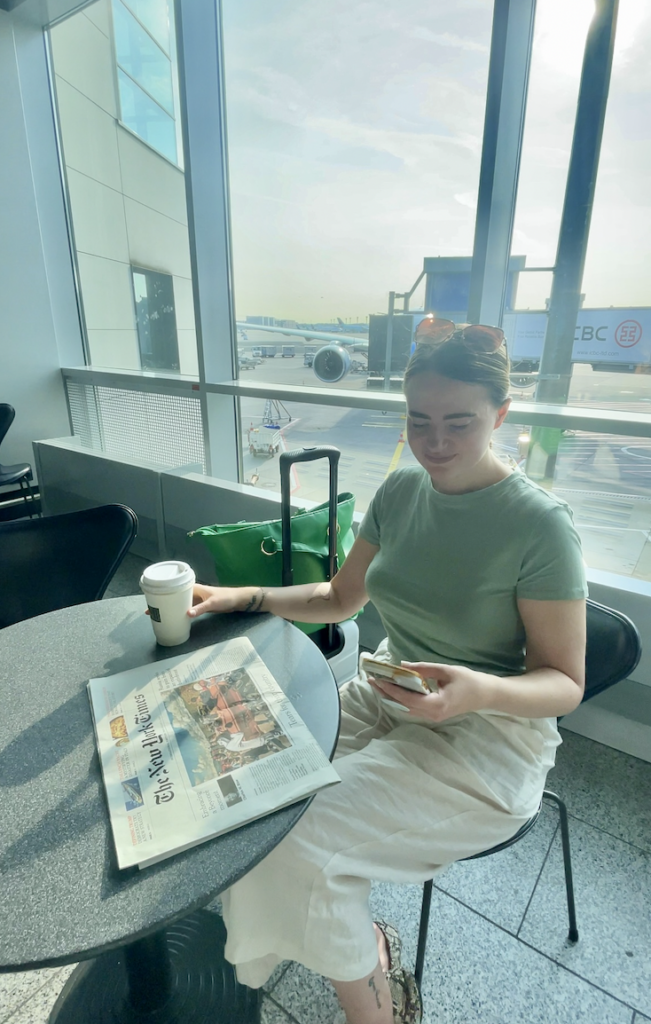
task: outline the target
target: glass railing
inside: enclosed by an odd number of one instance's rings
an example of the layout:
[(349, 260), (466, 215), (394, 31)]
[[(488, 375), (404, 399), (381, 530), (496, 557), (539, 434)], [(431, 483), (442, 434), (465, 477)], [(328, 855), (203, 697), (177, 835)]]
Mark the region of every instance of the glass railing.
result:
[[(161, 462), (171, 467), (192, 463), (207, 464), (200, 410), (200, 390), (238, 399), (243, 482), (264, 491), (279, 491), (278, 454), (287, 449), (327, 443), (341, 448), (339, 488), (355, 492), (357, 510), (363, 512), (375, 491), (389, 473), (416, 462), (406, 442), (404, 398), (398, 393), (325, 388), (319, 389), (254, 381), (251, 377), (212, 385), (198, 385), (196, 379), (133, 374), (83, 368), (63, 370), (71, 411), (72, 427), (82, 444), (126, 457)], [(582, 539), (586, 561), (590, 567), (651, 581), (651, 415), (620, 409), (540, 405), (520, 398), (513, 402), (505, 423), (494, 436), (494, 450), (569, 503)], [(296, 498), (322, 502), (327, 495), (327, 463), (315, 462), (294, 467), (292, 492)], [(126, 421), (134, 428), (124, 431)]]

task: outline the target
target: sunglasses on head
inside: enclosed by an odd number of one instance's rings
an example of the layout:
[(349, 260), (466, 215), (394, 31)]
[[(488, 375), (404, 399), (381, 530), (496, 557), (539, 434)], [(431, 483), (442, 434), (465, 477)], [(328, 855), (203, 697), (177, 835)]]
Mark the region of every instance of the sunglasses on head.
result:
[(488, 352), (497, 351), (504, 342), (504, 332), (499, 328), (486, 325), (470, 325), (460, 328), (452, 321), (428, 316), (418, 324), (415, 334), (416, 343), (441, 343), (447, 340), (454, 334), (483, 351)]

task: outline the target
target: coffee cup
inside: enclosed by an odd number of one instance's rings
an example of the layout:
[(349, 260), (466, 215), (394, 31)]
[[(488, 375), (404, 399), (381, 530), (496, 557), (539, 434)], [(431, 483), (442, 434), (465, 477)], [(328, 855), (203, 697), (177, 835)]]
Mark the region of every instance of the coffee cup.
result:
[(172, 646), (183, 643), (188, 640), (190, 634), (191, 620), (187, 613), (192, 604), (193, 588), (195, 581), (194, 571), (187, 563), (180, 561), (165, 561), (152, 564), (145, 570), (140, 579), (140, 587), (146, 598), (152, 625), (157, 642), (164, 646)]

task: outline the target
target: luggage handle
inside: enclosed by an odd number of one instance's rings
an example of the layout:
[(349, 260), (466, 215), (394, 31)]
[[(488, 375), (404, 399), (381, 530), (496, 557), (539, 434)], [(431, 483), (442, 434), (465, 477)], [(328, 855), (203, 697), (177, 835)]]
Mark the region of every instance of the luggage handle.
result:
[[(328, 530), (329, 580), (333, 578), (337, 571), (337, 528), (338, 480), (338, 465), (341, 451), (333, 445), (322, 445), (305, 447), (280, 454), (279, 461), (282, 502), (282, 540), (283, 552), (282, 587), (291, 586), (293, 582), (293, 573), (291, 561), (290, 471), (293, 463), (314, 461), (327, 457), (329, 462), (329, 523)], [(328, 629), (328, 643), (332, 646), (335, 634), (335, 623), (330, 623)]]
[(338, 465), (341, 451), (333, 445), (322, 445), (301, 448), (288, 452), (283, 452), (279, 458), (282, 501), (282, 541), (284, 556), (282, 575), (282, 586), (292, 586), (293, 576), (291, 561), (291, 532), (289, 499), (290, 491), (290, 470), (293, 463), (314, 461), (327, 457), (330, 469), (329, 492), (329, 579), (333, 578), (337, 571), (337, 532), (336, 528), (338, 489)]

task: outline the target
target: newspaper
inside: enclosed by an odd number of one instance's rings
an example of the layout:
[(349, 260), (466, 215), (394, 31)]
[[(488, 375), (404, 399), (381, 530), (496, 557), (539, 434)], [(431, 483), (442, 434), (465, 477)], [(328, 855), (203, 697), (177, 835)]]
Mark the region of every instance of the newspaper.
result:
[(88, 687), (119, 868), (137, 865), (142, 868), (301, 799), (323, 787), (339, 782), (337, 773), (248, 639), (239, 638), (100, 679), (89, 680)]

